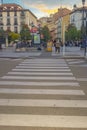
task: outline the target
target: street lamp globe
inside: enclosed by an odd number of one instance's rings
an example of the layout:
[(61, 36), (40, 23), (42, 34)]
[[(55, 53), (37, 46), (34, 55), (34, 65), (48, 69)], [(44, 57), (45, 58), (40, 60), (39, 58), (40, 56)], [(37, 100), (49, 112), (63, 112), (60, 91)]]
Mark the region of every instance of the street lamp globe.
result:
[(84, 7), (85, 3), (85, 0), (82, 0), (82, 4)]

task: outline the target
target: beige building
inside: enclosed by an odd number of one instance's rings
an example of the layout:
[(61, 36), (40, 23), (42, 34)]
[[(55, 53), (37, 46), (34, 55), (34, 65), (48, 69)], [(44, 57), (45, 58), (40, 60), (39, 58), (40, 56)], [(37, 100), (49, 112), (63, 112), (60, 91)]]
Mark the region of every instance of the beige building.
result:
[(0, 29), (7, 30), (11, 30), (9, 31), (20, 33), (21, 29), (23, 24), (27, 24), (29, 28), (30, 27), (31, 29), (31, 23), (33, 23), (36, 27), (37, 25), (37, 17), (28, 9), (23, 9), (20, 5), (14, 4), (4, 4), (0, 5)]
[(54, 15), (56, 15), (55, 22), (55, 39), (60, 39), (64, 44), (65, 40), (65, 31), (68, 26), (70, 22), (70, 13), (71, 11), (69, 9), (65, 8), (61, 8), (57, 11), (59, 12)]
[(47, 26), (49, 29), (51, 35), (51, 39), (54, 40), (55, 25), (53, 15), (48, 16), (50, 17), (43, 17), (38, 20), (41, 22), (41, 27)]

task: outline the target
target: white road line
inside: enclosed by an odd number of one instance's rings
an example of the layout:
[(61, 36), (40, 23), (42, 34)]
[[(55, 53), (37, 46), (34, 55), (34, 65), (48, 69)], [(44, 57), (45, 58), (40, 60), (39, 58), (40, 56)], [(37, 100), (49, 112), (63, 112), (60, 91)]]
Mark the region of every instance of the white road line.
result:
[(77, 81), (80, 81), (87, 82), (87, 78), (77, 78)]
[(67, 62), (77, 61), (79, 59), (66, 59)]
[(57, 127), (62, 128), (78, 128), (80, 129), (87, 128), (87, 116), (61, 116), (45, 115), (33, 115), (17, 114), (0, 114), (0, 126), (24, 126), (39, 127), (50, 127), (59, 128)]
[(72, 62), (67, 63), (69, 64), (73, 64), (84, 63), (86, 61), (74, 61)]
[(21, 81), (17, 82), (18, 81), (0, 81), (0, 85), (19, 85), (24, 86), (22, 85), (27, 86), (73, 86), (78, 87), (79, 85), (79, 83), (75, 82), (28, 82), (24, 81), (26, 82)]
[(71, 73), (57, 73), (59, 72), (55, 73), (47, 73), (43, 72), (45, 73), (39, 72), (40, 73), (34, 72), (8, 72), (8, 74), (19, 75), (40, 75), (38, 76), (43, 75), (45, 76), (48, 75), (52, 76), (55, 75), (53, 76), (57, 75), (55, 76), (60, 75), (67, 75), (65, 76), (69, 75), (67, 76), (73, 76), (73, 74)]
[(31, 61), (35, 61), (36, 62), (38, 61), (43, 62), (47, 62), (45, 61), (50, 62), (54, 62), (52, 61), (57, 62), (65, 62), (65, 60), (63, 59), (40, 59), (36, 58), (38, 59), (25, 59), (24, 61), (30, 62)]
[(25, 60), (22, 62), (30, 62), (28, 63), (33, 62), (38, 62), (36, 63), (40, 62), (41, 63), (42, 62), (47, 63), (51, 62), (50, 63), (56, 62), (54, 63), (58, 62), (56, 63), (62, 63), (60, 62), (66, 63), (66, 61), (65, 60), (57, 59), (28, 59), (30, 60)]
[(67, 72), (72, 70), (69, 69), (12, 69), (12, 71), (32, 71), (36, 72), (34, 71), (38, 72), (37, 71), (41, 72), (42, 71), (51, 72), (54, 71), (52, 72), (57, 71), (55, 72), (60, 71), (66, 71)]
[(69, 108), (73, 108), (71, 107), (76, 108), (87, 108), (87, 100), (49, 100), (45, 99), (47, 100), (43, 99), (0, 99), (0, 106), (22, 106), (31, 107), (29, 106), (34, 107), (57, 107), (55, 108), (60, 107), (67, 108), (65, 107)]
[(38, 66), (43, 67), (49, 67), (47, 66), (52, 67), (65, 66), (63, 67), (67, 66), (65, 67), (69, 66), (66, 64), (54, 64), (56, 63), (52, 64), (51, 63), (49, 64), (26, 64), (22, 63), (18, 65), (22, 65), (26, 66), (24, 65), (28, 66), (33, 67), (31, 66), (36, 67), (40, 67)]
[(48, 76), (43, 77), (39, 76), (39, 77), (30, 76), (32, 77), (22, 76), (3, 76), (2, 79), (18, 79), (31, 80), (69, 80), (67, 81), (72, 80), (76, 80), (76, 78), (74, 77), (46, 77)]
[(68, 66), (66, 67), (61, 66), (63, 67), (37, 67), (39, 66), (35, 67), (29, 66), (24, 65), (26, 66), (22, 65), (23, 66), (20, 65), (15, 67), (18, 68), (24, 68), (37, 69), (68, 69), (69, 67)]
[(60, 62), (56, 61), (58, 62), (52, 61), (53, 62), (45, 61), (47, 62), (39, 61), (33, 61), (25, 62), (25, 61), (21, 63), (26, 64), (41, 64), (39, 65), (44, 64), (49, 64), (47, 65), (52, 64), (66, 64), (66, 62)]
[(81, 67), (87, 67), (87, 64), (83, 64), (85, 65), (78, 65)]
[(0, 93), (11, 94), (39, 94), (43, 95), (41, 94), (52, 95), (85, 95), (85, 93), (81, 90), (64, 90), (50, 89), (12, 89), (0, 88)]

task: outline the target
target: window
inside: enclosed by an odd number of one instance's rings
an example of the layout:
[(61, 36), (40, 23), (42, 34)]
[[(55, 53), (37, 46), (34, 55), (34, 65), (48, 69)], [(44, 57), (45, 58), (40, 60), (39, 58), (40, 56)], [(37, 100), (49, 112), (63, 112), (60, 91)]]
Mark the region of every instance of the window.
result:
[(3, 27), (0, 27), (1, 30), (3, 30)]
[(0, 17), (2, 17), (2, 13), (0, 11)]
[(7, 25), (10, 25), (10, 19), (8, 17), (7, 21)]
[(18, 33), (18, 28), (16, 27), (14, 27), (14, 32), (17, 33)]
[(10, 27), (7, 27), (7, 30), (10, 31)]
[(7, 15), (8, 16), (10, 16), (10, 12), (8, 10)]
[(15, 11), (14, 14), (14, 16), (17, 16), (17, 11)]
[(14, 18), (14, 25), (17, 25), (18, 24), (17, 19), (18, 18)]

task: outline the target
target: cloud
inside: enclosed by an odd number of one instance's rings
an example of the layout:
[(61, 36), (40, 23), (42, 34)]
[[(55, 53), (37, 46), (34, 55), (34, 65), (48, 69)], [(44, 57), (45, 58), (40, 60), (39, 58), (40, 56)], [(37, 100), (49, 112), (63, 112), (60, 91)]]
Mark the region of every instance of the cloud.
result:
[(59, 1), (57, 4), (57, 0), (55, 0), (55, 2), (52, 0), (36, 0), (38, 1), (34, 0), (22, 0), (24, 4), (24, 7), (29, 9), (38, 17), (49, 16), (47, 15), (52, 14), (56, 12), (57, 12), (58, 8), (60, 8), (61, 5), (63, 8), (67, 8), (71, 10), (73, 9), (73, 5), (76, 4), (77, 4), (77, 7), (81, 6), (80, 7), (82, 6), (82, 2), (81, 1), (78, 3), (79, 0), (76, 0), (75, 4), (73, 1), (66, 0), (68, 1), (65, 0), (60, 3)]
[(29, 3), (28, 0), (25, 4), (26, 6), (30, 8), (35, 9), (43, 13), (45, 14), (43, 15), (47, 15), (57, 12), (58, 8), (59, 7), (54, 6), (56, 7), (51, 8), (49, 7), (40, 0), (35, 3)]

